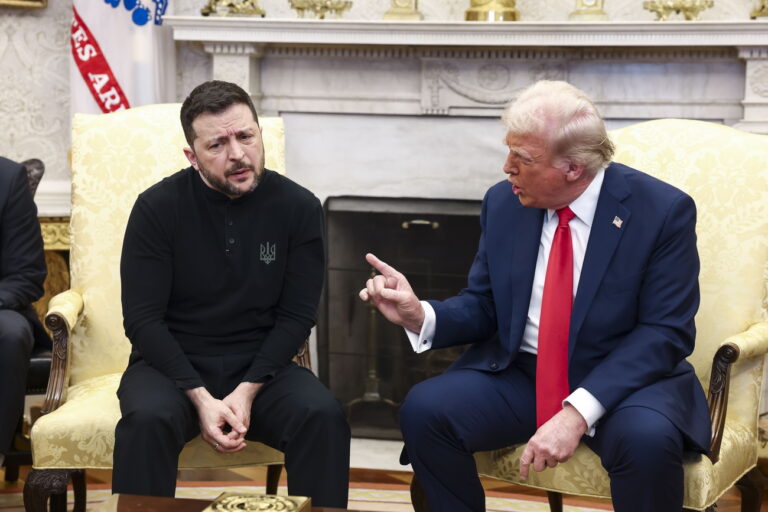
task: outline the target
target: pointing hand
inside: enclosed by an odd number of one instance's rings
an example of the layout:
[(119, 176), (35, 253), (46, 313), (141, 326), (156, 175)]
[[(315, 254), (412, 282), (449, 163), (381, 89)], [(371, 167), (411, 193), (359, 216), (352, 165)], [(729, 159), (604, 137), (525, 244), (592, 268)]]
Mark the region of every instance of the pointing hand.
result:
[(365, 260), (381, 274), (366, 281), (366, 287), (359, 292), (360, 298), (364, 301), (369, 301), (376, 306), (381, 313), (390, 321), (419, 334), (424, 320), (424, 311), (406, 278), (397, 270), (380, 260), (374, 254), (368, 253)]

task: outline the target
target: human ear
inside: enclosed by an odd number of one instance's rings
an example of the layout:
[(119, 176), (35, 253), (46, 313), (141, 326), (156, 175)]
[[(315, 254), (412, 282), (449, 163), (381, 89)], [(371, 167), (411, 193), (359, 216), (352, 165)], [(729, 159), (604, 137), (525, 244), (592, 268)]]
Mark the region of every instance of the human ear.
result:
[(194, 169), (199, 170), (197, 162), (197, 158), (195, 152), (194, 154), (194, 150), (189, 147), (184, 147), (183, 151), (186, 157)]
[(576, 181), (584, 175), (585, 171), (585, 167), (581, 164), (577, 164), (573, 162), (568, 162), (565, 173), (567, 181)]

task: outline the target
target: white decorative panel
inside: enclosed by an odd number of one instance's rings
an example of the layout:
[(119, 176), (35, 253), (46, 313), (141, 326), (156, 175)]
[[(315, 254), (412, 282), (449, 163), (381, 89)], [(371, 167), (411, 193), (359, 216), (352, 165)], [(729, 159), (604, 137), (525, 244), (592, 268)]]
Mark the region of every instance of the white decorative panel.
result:
[(195, 87), (213, 76), (212, 66), (212, 62), (209, 54), (203, 49), (203, 45), (199, 43), (191, 43), (178, 45), (176, 58), (177, 66), (176, 97), (177, 101), (181, 102), (191, 91)]
[[(38, 193), (38, 203), (49, 188), (60, 188), (55, 182), (69, 181), (68, 153), (69, 145), (69, 70), (68, 66), (69, 50), (69, 25), (71, 17), (71, 0), (52, 0), (45, 9), (0, 8), (0, 117), (3, 127), (0, 131), (0, 154), (17, 161), (35, 157), (42, 160), (46, 166), (46, 173)], [(45, 212), (41, 206), (41, 214), (54, 214), (62, 212)]]
[(543, 79), (556, 80), (567, 80), (567, 55), (558, 52), (538, 51), (533, 55), (523, 55), (518, 51), (488, 53), (484, 58), (439, 58), (423, 57), (422, 62), (421, 102), (422, 113), (434, 115), (466, 114), (479, 110), (484, 110), (487, 117), (497, 115), (499, 109), (511, 101), (526, 87), (532, 83)]

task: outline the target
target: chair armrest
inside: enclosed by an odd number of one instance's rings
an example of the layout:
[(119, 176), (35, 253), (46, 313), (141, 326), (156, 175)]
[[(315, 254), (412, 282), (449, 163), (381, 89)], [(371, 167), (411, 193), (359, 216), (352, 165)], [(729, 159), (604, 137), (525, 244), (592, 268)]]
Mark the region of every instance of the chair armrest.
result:
[(746, 331), (730, 337), (723, 342), (715, 354), (713, 360), (708, 397), (712, 430), (709, 458), (715, 463), (719, 460), (719, 454), (725, 423), (730, 382), (730, 370), (733, 363), (740, 359), (742, 360), (757, 357), (761, 357), (768, 353), (768, 322), (762, 322), (751, 325)]
[(768, 354), (768, 322), (759, 322), (749, 327), (746, 331), (730, 337), (726, 339), (723, 345), (730, 344), (736, 347), (739, 352), (738, 359), (742, 360), (755, 357), (761, 357)]
[(74, 290), (68, 290), (53, 297), (49, 303), (49, 308), (45, 318), (45, 324), (53, 334), (53, 345), (51, 367), (45, 399), (41, 413), (46, 414), (58, 408), (65, 399), (69, 378), (69, 369), (70, 335), (82, 312), (84, 306), (82, 296)]

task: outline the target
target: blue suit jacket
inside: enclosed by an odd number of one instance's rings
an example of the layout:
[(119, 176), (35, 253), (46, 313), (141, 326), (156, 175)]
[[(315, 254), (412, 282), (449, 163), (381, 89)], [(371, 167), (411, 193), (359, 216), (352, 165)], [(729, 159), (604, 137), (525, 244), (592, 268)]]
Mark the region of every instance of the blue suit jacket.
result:
[[(615, 163), (606, 168), (572, 312), (569, 342), (569, 383), (572, 390), (583, 386), (610, 412), (625, 406), (645, 406), (666, 415), (683, 433), (690, 448), (707, 452), (710, 439), (710, 421), (705, 395), (691, 365), (684, 359), (693, 351), (695, 336), (694, 316), (699, 304), (698, 272), (699, 266), (695, 230), (696, 213), (694, 201), (684, 192), (639, 171)], [(482, 236), (466, 287), (460, 294), (445, 301), (431, 301), (437, 320), (433, 348), (474, 343), (451, 368), (471, 368), (493, 372), (504, 370), (517, 356), (525, 327), (545, 210), (522, 206), (506, 180), (492, 187), (484, 198), (481, 216)]]

